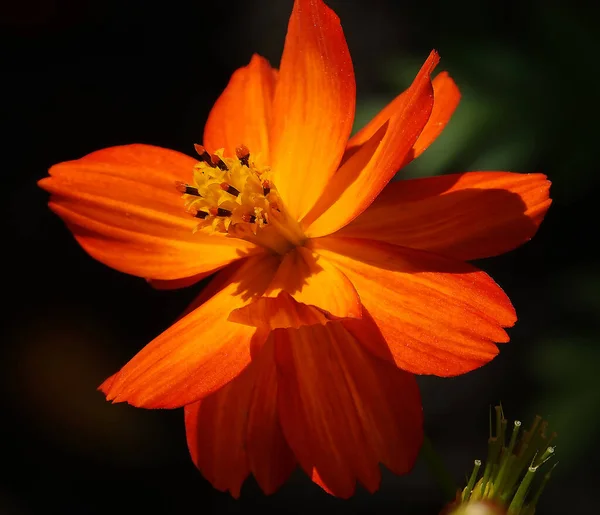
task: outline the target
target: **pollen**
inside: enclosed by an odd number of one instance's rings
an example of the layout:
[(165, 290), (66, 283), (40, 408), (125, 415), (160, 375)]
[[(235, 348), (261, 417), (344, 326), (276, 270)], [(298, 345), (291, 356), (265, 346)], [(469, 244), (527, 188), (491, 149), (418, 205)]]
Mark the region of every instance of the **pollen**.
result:
[(249, 231), (255, 235), (263, 227), (269, 224), (271, 205), (277, 206), (279, 199), (276, 189), (270, 187), (270, 169), (266, 167), (259, 167), (252, 161), (250, 152), (244, 144), (236, 149), (236, 158), (224, 157), (222, 149), (211, 155), (202, 145), (194, 145), (200, 159), (193, 171), (193, 181), (189, 184), (178, 182), (174, 186), (183, 196), (186, 210), (190, 215), (200, 219), (197, 230), (205, 229), (209, 231), (228, 233), (236, 226), (242, 225), (246, 227), (236, 227), (236, 235), (240, 230)]
[(236, 148), (234, 157), (225, 157), (222, 149), (211, 154), (202, 145), (196, 144), (195, 148), (199, 158), (198, 162), (194, 167), (190, 183), (176, 182), (175, 189), (182, 194), (185, 212), (199, 220), (195, 230), (210, 233), (223, 233), (228, 236), (248, 240), (283, 254), (293, 247), (304, 243), (305, 237), (296, 221), (291, 219), (285, 209), (272, 178), (271, 168), (259, 165), (260, 156), (255, 160), (249, 149), (243, 144)]

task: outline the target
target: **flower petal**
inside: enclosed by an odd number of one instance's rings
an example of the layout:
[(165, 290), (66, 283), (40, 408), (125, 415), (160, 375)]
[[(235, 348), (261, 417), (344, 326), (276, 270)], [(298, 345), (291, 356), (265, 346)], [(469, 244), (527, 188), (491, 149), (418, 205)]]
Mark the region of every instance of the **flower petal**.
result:
[(254, 375), (247, 367), (234, 379), (216, 392), (197, 402), (185, 406), (185, 421), (187, 442), (192, 460), (204, 476), (217, 490), (224, 491), (229, 490), (234, 498), (239, 497), (242, 484), (248, 475), (249, 471), (245, 447), (246, 437), (247, 413), (253, 389)]
[[(460, 93), (452, 78), (445, 71), (438, 74), (432, 81), (434, 100), (432, 111), (430, 117), (402, 166), (406, 165), (411, 160), (419, 156), (439, 135), (447, 124), (459, 103)], [(349, 140), (344, 161), (351, 155), (355, 153), (361, 145), (367, 142), (377, 131), (403, 104), (406, 100), (407, 90), (402, 93), (386, 106), (366, 125)]]
[(289, 23), (275, 94), (273, 124), (271, 132), (271, 161), (275, 184), (291, 216), (298, 220), (309, 211), (336, 170), (344, 151), (353, 124), (355, 105), (355, 83), (353, 67), (344, 35), (337, 15), (320, 0), (296, 0)]
[(433, 92), (430, 75), (439, 60), (438, 54), (434, 50), (421, 69), (401, 102), (397, 104), (392, 116), (340, 167), (311, 211), (302, 221), (305, 234), (309, 237), (315, 237), (331, 234), (350, 222), (369, 206), (406, 160), (429, 118), (433, 107)]
[(232, 311), (228, 318), (229, 321), (255, 327), (265, 327), (270, 329), (285, 328), (297, 328), (304, 325), (323, 324), (330, 320), (326, 314), (311, 306), (297, 302), (286, 292), (282, 292), (276, 297), (262, 297), (247, 305)]
[(550, 183), (543, 174), (521, 174), (506, 172), (472, 172), (445, 176), (392, 182), (365, 212), (338, 233), (343, 236), (374, 239), (403, 246), (431, 251), (461, 260), (470, 260), (497, 255), (515, 248), (533, 237), (551, 203), (549, 196)]
[(333, 265), (310, 249), (303, 247), (298, 247), (285, 255), (272, 282), (265, 295), (276, 297), (280, 292), (284, 291), (291, 295), (297, 302), (314, 306), (329, 313), (335, 317), (345, 318), (343, 317), (361, 318), (361, 304), (357, 293), (351, 282)]
[(312, 241), (312, 248), (336, 265), (355, 284), (363, 305), (363, 317), (367, 320), (372, 316), (389, 348), (383, 348), (375, 342), (366, 342), (372, 352), (383, 358), (392, 359), (401, 368), (413, 373), (452, 376), (468, 372), (490, 361), (499, 352), (494, 342), (506, 342), (509, 338), (502, 328), (512, 326), (516, 320), (514, 309), (501, 288), (486, 274), (470, 265), (429, 253), (370, 240), (331, 237)]
[(282, 485), (295, 467), (295, 459), (284, 438), (277, 415), (277, 382), (272, 340), (264, 344), (258, 355), (241, 374), (221, 389), (202, 400), (185, 407), (185, 418), (187, 442), (193, 462), (216, 489), (223, 491), (229, 490), (236, 499), (239, 495), (243, 481), (252, 471), (265, 494), (271, 494)]
[(416, 459), (422, 438), (422, 417), (419, 393), (414, 377), (375, 357), (356, 341), (339, 321), (324, 325), (306, 326), (297, 329), (277, 330), (273, 333), (278, 371), (280, 419), (285, 437), (303, 469), (329, 492), (341, 497), (349, 497), (353, 492), (357, 479), (371, 492), (378, 488), (380, 480), (379, 462), (384, 463), (397, 473), (408, 473)]
[[(256, 256), (248, 259), (233, 273), (232, 277), (215, 295), (177, 322), (147, 345), (123, 367), (113, 380), (101, 387), (108, 400), (115, 402), (126, 402), (136, 406), (150, 408), (173, 408), (192, 403), (217, 390), (236, 376), (250, 361), (251, 346), (259, 335), (254, 328), (228, 321), (227, 317), (231, 311), (244, 305), (263, 293), (270, 282), (279, 260), (273, 256)], [(214, 281), (220, 282), (219, 273)]]
[(129, 145), (100, 150), (78, 160), (61, 163), (50, 168), (50, 177), (40, 180), (39, 185), (52, 194), (49, 205), (67, 224), (82, 247), (94, 258), (120, 271), (145, 278), (168, 280), (185, 278), (200, 274), (207, 274), (246, 255), (261, 252), (260, 248), (242, 240), (192, 232), (198, 221), (185, 213), (183, 200), (175, 188), (175, 181), (191, 178), (195, 160), (178, 152), (146, 145)]
[(276, 81), (276, 72), (265, 58), (254, 54), (249, 64), (235, 71), (225, 89), (214, 105), (209, 115), (204, 132), (204, 145), (211, 153), (224, 147), (226, 156), (235, 157), (235, 149), (242, 144), (246, 145), (252, 154), (260, 154), (260, 160), (268, 163), (270, 158), (269, 149), (269, 131), (272, 115), (272, 107)]
[(276, 491), (287, 479), (296, 466), (296, 460), (283, 434), (279, 420), (278, 407), (278, 390), (277, 371), (274, 355), (274, 343), (271, 337), (263, 346), (257, 359), (253, 359), (252, 365), (256, 367), (256, 379), (248, 413), (246, 450), (250, 469), (265, 494), (270, 494)]
[(206, 272), (200, 274), (180, 279), (169, 280), (147, 279), (148, 283), (154, 288), (158, 290), (172, 290), (184, 288), (191, 286), (195, 284), (204, 278), (214, 272)]
[(324, 482), (320, 476), (317, 469), (313, 468), (312, 472), (310, 475), (311, 480), (316, 484), (322, 488), (325, 492), (331, 495), (335, 495)]

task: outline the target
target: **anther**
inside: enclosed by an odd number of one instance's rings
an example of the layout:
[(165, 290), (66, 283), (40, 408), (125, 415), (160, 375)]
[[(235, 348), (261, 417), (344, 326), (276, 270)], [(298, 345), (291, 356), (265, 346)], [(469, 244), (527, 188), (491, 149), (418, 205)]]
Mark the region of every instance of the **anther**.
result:
[(197, 188), (188, 185), (183, 182), (179, 181), (176, 181), (175, 184), (176, 189), (181, 193), (200, 197), (201, 196)]
[(202, 161), (209, 165), (209, 166), (214, 168), (216, 166), (214, 165), (210, 155), (202, 145), (198, 144), (194, 144), (194, 147), (200, 158), (200, 161)]
[(214, 154), (212, 156), (212, 161), (213, 165), (217, 167), (221, 170), (223, 171), (227, 171), (229, 169), (228, 168), (226, 164), (218, 155)]
[(224, 217), (228, 217), (232, 215), (232, 211), (222, 208), (211, 207), (209, 210), (210, 214), (214, 216)]
[(256, 221), (256, 216), (254, 215), (248, 214), (244, 214), (243, 216), (242, 214), (242, 219), (244, 222), (251, 223), (255, 223)]
[(264, 196), (267, 196), (269, 194), (271, 189), (269, 181), (265, 180), (262, 184), (263, 188), (263, 192)]
[(249, 167), (249, 160), (250, 152), (248, 148), (243, 144), (242, 144), (235, 149), (236, 155), (241, 164), (247, 167)]
[(220, 186), (222, 190), (223, 190), (232, 195), (236, 197), (240, 194), (239, 190), (238, 190), (233, 186), (226, 182), (222, 182)]
[(188, 213), (196, 218), (205, 219), (209, 214), (209, 213), (202, 211), (200, 211), (194, 208), (189, 208), (187, 211)]

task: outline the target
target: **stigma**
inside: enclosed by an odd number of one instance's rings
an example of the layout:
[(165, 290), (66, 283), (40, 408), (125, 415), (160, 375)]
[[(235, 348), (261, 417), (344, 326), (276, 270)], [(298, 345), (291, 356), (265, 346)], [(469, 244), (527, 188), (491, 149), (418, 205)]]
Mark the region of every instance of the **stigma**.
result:
[(198, 220), (196, 231), (219, 233), (224, 233), (229, 236), (248, 240), (269, 248), (278, 253), (284, 253), (295, 246), (304, 244), (305, 238), (297, 222), (291, 219), (287, 214), (272, 178), (270, 167), (257, 165), (249, 149), (243, 144), (236, 148), (235, 158), (224, 156), (223, 150), (218, 150), (212, 155), (201, 145), (196, 144), (195, 149), (199, 157), (198, 163), (194, 166), (191, 183), (176, 182), (175, 187), (182, 195), (186, 212)]

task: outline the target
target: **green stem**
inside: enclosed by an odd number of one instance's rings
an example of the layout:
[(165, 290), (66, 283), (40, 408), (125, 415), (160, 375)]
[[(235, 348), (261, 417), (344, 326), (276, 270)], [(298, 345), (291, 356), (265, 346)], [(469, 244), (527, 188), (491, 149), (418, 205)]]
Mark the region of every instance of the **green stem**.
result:
[(431, 442), (427, 436), (425, 436), (421, 449), (421, 455), (427, 464), (431, 474), (435, 477), (437, 483), (443, 493), (445, 498), (449, 501), (455, 500), (458, 490), (453, 478), (440, 457), (435, 451)]

